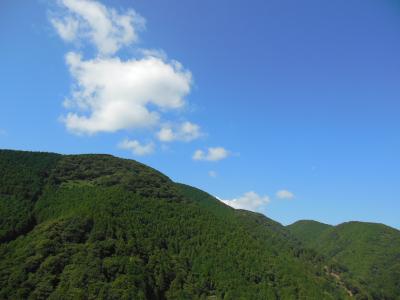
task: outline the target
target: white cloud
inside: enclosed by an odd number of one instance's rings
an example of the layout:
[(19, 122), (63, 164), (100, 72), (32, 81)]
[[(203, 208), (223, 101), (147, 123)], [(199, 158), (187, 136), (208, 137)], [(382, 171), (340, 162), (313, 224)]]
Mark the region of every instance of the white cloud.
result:
[(51, 22), (60, 36), (66, 41), (71, 42), (79, 40), (90, 41), (97, 49), (100, 55), (111, 55), (117, 52), (121, 47), (129, 45), (137, 41), (138, 37), (138, 31), (144, 28), (145, 22), (144, 18), (131, 9), (123, 13), (118, 13), (116, 9), (108, 8), (99, 2), (90, 0), (58, 0), (58, 4), (62, 11), (52, 17)]
[(138, 52), (142, 55), (147, 57), (147, 56), (159, 58), (163, 60), (167, 60), (168, 58), (168, 57), (164, 50), (160, 49), (139, 49)]
[(208, 175), (213, 178), (216, 178), (217, 176), (217, 172), (211, 170), (211, 171), (208, 172)]
[(167, 142), (173, 141), (175, 139), (175, 135), (172, 129), (173, 128), (167, 127), (162, 127), (158, 133), (157, 132), (157, 136), (160, 141)]
[(218, 198), (219, 200), (228, 205), (236, 209), (243, 209), (252, 211), (256, 211), (266, 205), (270, 203), (270, 198), (267, 196), (261, 196), (254, 192), (255, 191), (251, 191), (246, 193), (242, 196), (241, 197), (230, 200), (222, 200)]
[(176, 126), (172, 126), (169, 124), (164, 124), (157, 134), (158, 139), (162, 142), (183, 141), (188, 142), (194, 140), (198, 138), (202, 135), (199, 125), (189, 122), (185, 122)]
[(282, 199), (292, 199), (296, 196), (293, 193), (287, 190), (280, 190), (276, 192), (276, 194), (277, 198)]
[(192, 157), (194, 159), (192, 160), (207, 161), (218, 161), (227, 158), (230, 154), (230, 152), (222, 147), (210, 147), (206, 153), (202, 150), (196, 150)]
[[(185, 104), (185, 97), (190, 93), (192, 82), (191, 73), (183, 68), (179, 62), (167, 60), (166, 54), (162, 50), (138, 49), (141, 57), (124, 60), (117, 57), (112, 57), (121, 47), (133, 44), (138, 40), (138, 31), (144, 27), (145, 20), (132, 9), (120, 12), (93, 0), (57, 0), (58, 10), (53, 12), (51, 22), (60, 36), (68, 42), (89, 41), (95, 46), (99, 54), (95, 59), (83, 59), (81, 55), (75, 52), (69, 52), (66, 56), (66, 61), (74, 82), (73, 89), (70, 97), (64, 101), (64, 106), (70, 111), (60, 118), (70, 132), (78, 134), (95, 134), (101, 132), (114, 132), (125, 129), (133, 129), (158, 125), (164, 111), (181, 109)], [(200, 133), (200, 126), (185, 121), (179, 128), (172, 128), (171, 138), (165, 130), (160, 136), (165, 140), (169, 139), (189, 141), (197, 138)]]
[(0, 136), (6, 136), (7, 135), (7, 131), (3, 129), (0, 128)]
[[(191, 73), (187, 71), (177, 62), (169, 63), (155, 57), (146, 57), (139, 60), (134, 59), (123, 61), (118, 58), (98, 58), (84, 61), (79, 54), (71, 52), (66, 55), (67, 64), (76, 83), (71, 98), (65, 102), (67, 108), (76, 109), (62, 118), (67, 127), (71, 132), (79, 134), (94, 134), (100, 132), (113, 132), (123, 129), (139, 128), (156, 124), (159, 120), (161, 110), (181, 108), (185, 103), (184, 97), (190, 92), (191, 82)], [(151, 104), (153, 109), (148, 108)]]
[(135, 155), (141, 156), (148, 155), (154, 152), (154, 143), (142, 144), (137, 140), (133, 140), (125, 139), (118, 145), (120, 149), (129, 150)]
[[(67, 42), (71, 42), (74, 47), (92, 45), (97, 50), (93, 58), (88, 58), (75, 51), (67, 53), (66, 62), (73, 80), (72, 94), (63, 102), (67, 112), (59, 118), (71, 133), (82, 135), (92, 135), (96, 133), (145, 128), (153, 130), (160, 129), (156, 134), (159, 141), (164, 142), (181, 141), (188, 142), (196, 139), (203, 135), (199, 125), (187, 121), (182, 123), (173, 122), (163, 119), (168, 111), (182, 109), (186, 103), (185, 97), (190, 93), (192, 85), (192, 74), (177, 61), (168, 59), (167, 54), (161, 49), (149, 49), (133, 48), (135, 55), (132, 59), (121, 59), (116, 53), (124, 47), (135, 45), (139, 38), (138, 34), (145, 26), (145, 19), (131, 9), (125, 10), (117, 10), (94, 0), (56, 0), (57, 8), (51, 12), (50, 21), (60, 37)], [(120, 148), (129, 150), (138, 155), (144, 155), (154, 152), (154, 143), (142, 144), (136, 140), (126, 139), (119, 144)], [(228, 152), (222, 148), (210, 148), (208, 154), (204, 155), (204, 160), (216, 161), (228, 157)]]
[(60, 36), (60, 37), (66, 41), (70, 42), (74, 41), (77, 37), (76, 37), (79, 26), (79, 22), (75, 19), (69, 16), (68, 16), (61, 20), (55, 19), (51, 19), (51, 22)]

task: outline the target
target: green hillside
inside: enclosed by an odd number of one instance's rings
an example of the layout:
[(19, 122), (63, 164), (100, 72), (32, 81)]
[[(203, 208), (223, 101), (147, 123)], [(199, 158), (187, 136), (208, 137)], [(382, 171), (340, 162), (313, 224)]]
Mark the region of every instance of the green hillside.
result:
[(300, 220), (286, 227), (288, 228), (293, 235), (295, 235), (300, 240), (307, 245), (309, 245), (319, 238), (323, 232), (324, 232), (333, 226), (315, 221), (309, 220)]
[(0, 155), (0, 212), (1, 232), (0, 255), (0, 299), (352, 299), (368, 299), (368, 292), (344, 270), (334, 275), (329, 271), (330, 262), (313, 250), (308, 250), (284, 227), (260, 214), (230, 208), (206, 193), (188, 186), (175, 183), (159, 172), (135, 161), (116, 158), (108, 155), (62, 155), (1, 150)]
[(287, 228), (309, 247), (336, 261), (353, 275), (360, 282), (369, 289), (373, 299), (400, 299), (400, 231), (381, 224), (357, 222), (351, 222), (332, 227), (310, 221), (306, 221), (295, 223)]

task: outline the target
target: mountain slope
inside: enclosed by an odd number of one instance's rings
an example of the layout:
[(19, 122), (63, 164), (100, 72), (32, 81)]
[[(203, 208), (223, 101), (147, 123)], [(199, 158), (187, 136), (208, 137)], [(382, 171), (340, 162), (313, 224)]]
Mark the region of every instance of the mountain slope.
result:
[(325, 270), (327, 262), (313, 250), (307, 250), (281, 225), (259, 214), (232, 209), (206, 193), (186, 185), (176, 184), (164, 175), (135, 161), (119, 159), (108, 155), (82, 155), (62, 156), (57, 154), (4, 151), (0, 152), (0, 211), (3, 239), (0, 245), (0, 299), (216, 299), (349, 299), (349, 289), (362, 298), (369, 296), (353, 279), (341, 284)]
[(358, 222), (349, 222), (333, 227), (327, 227), (306, 221), (288, 226), (289, 230), (300, 239), (309, 247), (338, 262), (342, 267), (344, 266), (353, 274), (356, 279), (369, 289), (373, 299), (400, 299), (400, 231), (381, 224)]
[(286, 227), (288, 228), (293, 235), (294, 235), (307, 245), (309, 245), (319, 238), (325, 231), (332, 227), (331, 225), (326, 224), (311, 220), (300, 220)]
[(50, 170), (53, 169), (57, 161), (61, 156), (56, 154), (42, 153), (32, 153), (16, 151), (3, 151), (0, 151), (0, 242), (9, 241), (15, 238), (22, 233), (29, 231), (35, 224), (34, 216), (32, 212), (34, 202), (39, 198), (42, 188)]

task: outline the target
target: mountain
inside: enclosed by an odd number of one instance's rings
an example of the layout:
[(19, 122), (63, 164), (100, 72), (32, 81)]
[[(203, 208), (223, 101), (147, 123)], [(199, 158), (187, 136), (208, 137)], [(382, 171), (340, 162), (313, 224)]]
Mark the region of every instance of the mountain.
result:
[(70, 155), (0, 150), (0, 299), (371, 299), (370, 291), (348, 271), (304, 244), (282, 225), (260, 214), (231, 208), (201, 190), (171, 181), (168, 177), (153, 169), (135, 161), (122, 159), (107, 155)]
[(321, 236), (322, 233), (333, 226), (315, 221), (311, 220), (301, 220), (287, 226), (291, 233), (308, 246), (310, 245)]
[(400, 299), (400, 231), (382, 224), (358, 222), (350, 222), (341, 224), (337, 226), (331, 226), (313, 221), (300, 221), (286, 227), (308, 247), (313, 249), (338, 263), (364, 286), (368, 288), (373, 299)]

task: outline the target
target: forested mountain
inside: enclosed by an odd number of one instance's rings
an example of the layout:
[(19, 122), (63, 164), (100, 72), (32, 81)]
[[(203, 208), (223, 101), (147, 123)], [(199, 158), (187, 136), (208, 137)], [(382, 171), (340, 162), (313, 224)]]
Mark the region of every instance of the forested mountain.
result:
[(331, 225), (326, 224), (311, 220), (302, 220), (295, 222), (295, 223), (288, 226), (287, 227), (293, 235), (294, 235), (305, 244), (308, 246), (321, 236), (320, 235), (328, 229), (332, 227)]
[(308, 247), (339, 263), (342, 269), (351, 274), (362, 284), (368, 288), (373, 299), (400, 299), (400, 231), (382, 224), (358, 222), (350, 222), (341, 224), (335, 227), (313, 221), (300, 221), (288, 226), (288, 229), (304, 243)]
[[(135, 161), (116, 158), (108, 155), (66, 155), (0, 150), (0, 299), (373, 299), (369, 287), (350, 271), (354, 266), (343, 258), (345, 266), (329, 257), (338, 258), (324, 248), (316, 250), (308, 243), (300, 241), (288, 228), (259, 214), (230, 208), (205, 192), (189, 186), (175, 183), (159, 172)], [(388, 255), (399, 254), (399, 248), (394, 244)], [(394, 236), (388, 228), (384, 238), (389, 240)], [(388, 297), (375, 299), (397, 299), (388, 292)], [(376, 274), (385, 273), (378, 264)], [(358, 263), (357, 253), (353, 253), (354, 264)], [(398, 264), (390, 267), (398, 271)]]

